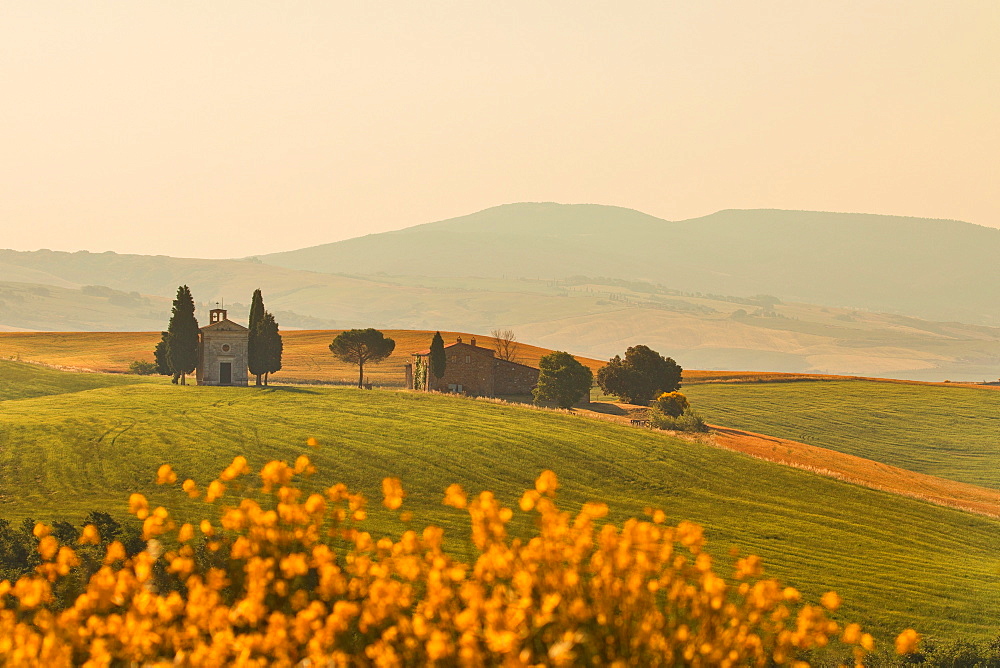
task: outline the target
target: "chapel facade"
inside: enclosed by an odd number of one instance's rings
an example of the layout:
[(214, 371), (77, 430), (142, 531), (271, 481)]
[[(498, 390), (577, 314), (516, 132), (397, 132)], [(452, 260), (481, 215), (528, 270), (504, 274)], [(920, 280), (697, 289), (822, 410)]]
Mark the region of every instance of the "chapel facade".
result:
[(248, 328), (227, 319), (226, 309), (212, 309), (210, 313), (210, 324), (199, 329), (199, 358), (196, 377), (198, 385), (227, 386), (248, 386)]

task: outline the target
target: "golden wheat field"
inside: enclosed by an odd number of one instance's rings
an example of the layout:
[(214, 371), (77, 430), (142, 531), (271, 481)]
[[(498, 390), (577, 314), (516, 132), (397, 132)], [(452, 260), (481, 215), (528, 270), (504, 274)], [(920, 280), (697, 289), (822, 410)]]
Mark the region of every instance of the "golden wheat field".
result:
[[(152, 361), (154, 348), (161, 335), (155, 332), (0, 332), (0, 358), (37, 362), (72, 369), (116, 373), (125, 372), (131, 362), (137, 360)], [(282, 332), (284, 346), (282, 371), (274, 375), (274, 381), (287, 383), (304, 382), (356, 383), (358, 369), (334, 358), (328, 348), (333, 338), (343, 330), (292, 330)], [(412, 352), (428, 348), (435, 332), (414, 330), (384, 330), (385, 335), (396, 341), (394, 353), (383, 363), (366, 368), (366, 375), (375, 385), (400, 386), (404, 384), (404, 366), (409, 360)], [(552, 351), (540, 347), (518, 343), (518, 361), (530, 365), (537, 365), (539, 358)], [(461, 336), (466, 343), (475, 337), (479, 346), (493, 347), (494, 339), (480, 334), (442, 331), (446, 345)], [(603, 365), (601, 361), (580, 357), (581, 361), (595, 371)]]
[[(160, 337), (159, 332), (0, 332), (0, 358), (41, 363), (69, 369), (113, 373), (124, 373), (132, 361), (153, 361), (152, 351)], [(356, 383), (356, 368), (334, 358), (328, 348), (333, 338), (343, 330), (283, 330), (282, 335), (284, 344), (283, 369), (272, 378), (277, 382), (321, 382)], [(434, 332), (419, 330), (384, 330), (385, 335), (395, 340), (397, 346), (389, 359), (366, 370), (366, 374), (376, 384), (399, 387), (404, 383), (403, 367), (410, 359), (411, 353), (429, 347)], [(712, 371), (685, 369), (684, 378), (687, 383), (716, 382), (784, 382), (800, 380), (831, 380), (853, 378), (848, 376), (744, 371)], [(547, 348), (518, 342), (518, 361), (535, 367), (540, 357), (553, 351)], [(493, 347), (494, 339), (486, 335), (466, 332), (441, 331), (447, 345), (460, 336), (467, 342), (475, 337), (479, 346)], [(579, 360), (595, 372), (607, 361), (578, 356)], [(891, 381), (909, 383), (919, 381)]]

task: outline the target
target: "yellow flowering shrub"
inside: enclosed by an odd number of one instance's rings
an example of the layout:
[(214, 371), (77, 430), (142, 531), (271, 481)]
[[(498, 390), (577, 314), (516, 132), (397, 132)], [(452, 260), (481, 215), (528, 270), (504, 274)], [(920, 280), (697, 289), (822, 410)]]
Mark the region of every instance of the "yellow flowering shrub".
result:
[[(852, 647), (856, 663), (873, 647), (873, 639), (855, 623), (843, 627), (827, 615), (841, 604), (833, 591), (823, 596), (821, 606), (801, 602), (800, 592), (763, 577), (759, 557), (738, 558), (732, 583), (715, 574), (700, 526), (686, 522), (667, 527), (663, 511), (651, 511), (649, 520), (630, 519), (621, 526), (601, 521), (609, 513), (605, 504), (587, 503), (574, 515), (556, 505), (557, 476), (546, 470), (520, 500), (520, 511), (533, 514), (538, 529), (528, 538), (512, 538), (506, 529), (514, 513), (487, 491), (472, 497), (456, 484), (443, 491), (443, 504), (468, 511), (475, 559), (465, 562), (445, 553), (443, 529), (432, 526), (378, 539), (362, 529), (368, 501), (341, 484), (307, 495), (294, 481), (315, 471), (307, 456), (291, 464), (273, 461), (261, 468), (257, 485), (245, 458), (239, 457), (201, 491), (190, 478), (177, 487), (214, 505), (214, 518), (180, 524), (165, 507), (151, 508), (145, 496), (132, 494), (128, 507), (142, 522), (147, 549), (129, 558), (120, 543), (113, 542), (73, 603), (59, 609), (52, 594), (79, 564), (78, 551), (100, 542), (94, 526), (84, 529), (79, 546), (60, 545), (43, 523), (35, 527), (42, 563), (32, 575), (0, 583), (0, 660), (4, 665), (369, 666), (430, 665), (450, 666), (685, 665), (695, 666), (798, 665), (801, 652), (836, 641)], [(396, 511), (406, 495), (398, 479), (383, 481), (384, 506)], [(174, 486), (179, 478), (166, 464), (157, 471), (157, 482)], [(899, 647), (911, 650), (917, 635), (908, 630)]]

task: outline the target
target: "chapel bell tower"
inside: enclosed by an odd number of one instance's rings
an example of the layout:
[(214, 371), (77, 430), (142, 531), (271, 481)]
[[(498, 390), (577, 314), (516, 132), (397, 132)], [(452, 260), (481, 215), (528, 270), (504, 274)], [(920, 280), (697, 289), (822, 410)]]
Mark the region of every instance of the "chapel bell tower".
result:
[(248, 338), (249, 332), (247, 328), (228, 319), (226, 309), (216, 308), (209, 311), (209, 324), (200, 328), (199, 359), (197, 370), (197, 383), (201, 385), (247, 386), (248, 382)]

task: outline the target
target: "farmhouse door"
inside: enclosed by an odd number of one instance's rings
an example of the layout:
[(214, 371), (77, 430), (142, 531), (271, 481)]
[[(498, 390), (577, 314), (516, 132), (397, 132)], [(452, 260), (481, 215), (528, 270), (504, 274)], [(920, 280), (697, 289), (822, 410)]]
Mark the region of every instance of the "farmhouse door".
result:
[(232, 385), (232, 364), (229, 362), (222, 362), (220, 365), (220, 372), (219, 376), (221, 385)]

